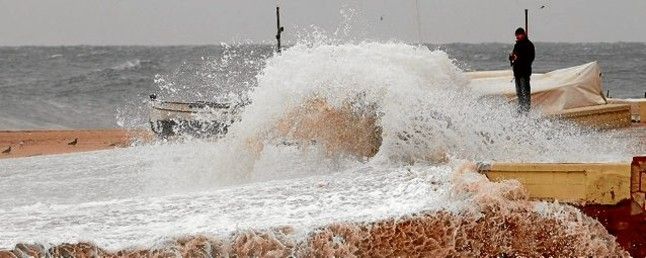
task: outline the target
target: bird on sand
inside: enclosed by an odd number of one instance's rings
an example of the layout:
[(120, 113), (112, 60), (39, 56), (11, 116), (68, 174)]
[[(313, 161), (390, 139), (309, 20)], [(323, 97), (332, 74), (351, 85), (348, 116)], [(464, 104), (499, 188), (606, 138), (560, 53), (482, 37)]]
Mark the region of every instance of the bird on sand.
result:
[(76, 145), (78, 142), (78, 138), (75, 138), (74, 140), (68, 143), (68, 145)]
[(11, 147), (10, 145), (8, 148), (1, 152), (4, 154), (9, 154), (10, 153), (12, 148)]

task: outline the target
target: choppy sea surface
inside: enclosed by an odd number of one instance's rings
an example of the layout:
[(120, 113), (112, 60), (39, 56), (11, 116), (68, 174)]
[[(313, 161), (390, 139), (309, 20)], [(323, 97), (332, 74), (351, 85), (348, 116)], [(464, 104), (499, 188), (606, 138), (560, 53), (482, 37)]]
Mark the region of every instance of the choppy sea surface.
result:
[[(145, 112), (133, 112), (147, 99), (149, 94), (159, 92), (165, 78), (172, 77), (176, 89), (201, 93), (167, 96), (187, 100), (213, 100), (218, 89), (232, 87), (243, 88), (256, 86), (255, 77), (262, 67), (265, 59), (272, 54), (272, 46), (264, 45), (213, 45), (209, 46), (179, 46), (159, 47), (137, 46), (76, 46), (54, 47), (0, 47), (0, 129), (87, 128), (117, 127), (122, 124), (119, 114), (143, 116), (135, 124), (139, 126), (145, 125)], [(587, 43), (575, 44), (538, 42), (534, 70), (539, 73), (598, 60), (604, 72), (604, 88), (610, 90), (610, 97), (627, 98), (644, 97), (646, 75), (646, 43)], [(462, 44), (426, 45), (431, 49), (445, 50), (462, 70), (487, 70), (508, 69), (506, 57), (511, 44)], [(234, 62), (241, 58), (231, 58), (227, 55), (243, 56), (246, 63), (228, 64), (214, 67), (213, 62), (225, 58)], [(231, 81), (232, 73), (236, 73), (237, 81)]]

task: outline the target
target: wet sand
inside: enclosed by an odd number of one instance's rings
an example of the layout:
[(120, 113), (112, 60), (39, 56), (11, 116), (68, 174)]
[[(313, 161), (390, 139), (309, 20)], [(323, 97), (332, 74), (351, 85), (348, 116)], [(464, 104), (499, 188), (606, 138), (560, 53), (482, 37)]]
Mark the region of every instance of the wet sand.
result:
[(58, 154), (101, 150), (114, 148), (127, 147), (136, 141), (150, 141), (154, 136), (149, 131), (140, 129), (136, 130), (114, 129), (84, 129), (82, 130), (42, 130), (8, 131), (0, 131), (0, 159), (7, 158), (28, 157), (32, 156)]
[[(115, 148), (121, 148), (130, 146), (134, 142), (139, 141), (148, 142), (154, 139), (154, 134), (148, 130), (144, 129), (82, 129), (80, 130), (32, 130), (10, 131), (0, 131), (0, 159), (36, 156), (101, 150)], [(626, 128), (618, 129), (623, 137), (632, 139), (642, 144), (646, 144), (646, 123), (633, 123), (632, 127)], [(78, 139), (75, 144), (74, 139)]]

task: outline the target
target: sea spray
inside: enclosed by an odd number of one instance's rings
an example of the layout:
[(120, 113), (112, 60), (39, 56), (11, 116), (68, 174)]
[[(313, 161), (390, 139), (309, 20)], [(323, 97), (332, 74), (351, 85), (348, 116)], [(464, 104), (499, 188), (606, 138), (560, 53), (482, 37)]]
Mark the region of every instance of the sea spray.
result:
[(201, 57), (202, 62), (195, 62), (191, 63), (185, 62), (171, 74), (156, 74), (154, 82), (158, 89), (158, 98), (177, 101), (190, 101), (203, 100), (226, 102), (244, 102), (247, 91), (257, 86), (255, 76), (264, 66), (264, 62), (271, 54), (270, 47), (261, 45), (240, 43), (232, 44), (220, 43), (220, 55), (215, 57), (209, 56)]
[(258, 77), (258, 86), (250, 94), (251, 103), (242, 115), (242, 122), (233, 126), (232, 136), (244, 140), (255, 137), (273, 129), (279, 121), (291, 110), (302, 108), (303, 104), (312, 99), (321, 99), (338, 108), (348, 103), (375, 107), (379, 125), (382, 129), (383, 142), (378, 154), (378, 159), (413, 162), (424, 161), (428, 154), (444, 153), (456, 158), (483, 161), (585, 162), (590, 161), (614, 161), (625, 160), (630, 156), (631, 144), (625, 140), (616, 138), (612, 133), (598, 133), (582, 129), (568, 123), (543, 119), (538, 111), (525, 116), (517, 114), (513, 105), (500, 98), (491, 98), (477, 95), (466, 88), (468, 80), (445, 53), (438, 50), (432, 51), (423, 46), (414, 46), (398, 43), (367, 43), (334, 45), (322, 44), (298, 44), (267, 60), (267, 64)]
[(204, 46), (207, 50), (200, 51), (204, 56), (188, 56), (178, 64), (176, 68), (167, 73), (159, 73), (152, 75), (152, 83), (154, 90), (140, 93), (136, 101), (131, 101), (126, 105), (118, 107), (116, 111), (116, 120), (118, 125), (124, 128), (149, 127), (149, 120), (150, 104), (147, 96), (154, 93), (159, 100), (178, 101), (216, 101), (234, 104), (248, 103), (247, 92), (257, 86), (256, 74), (263, 68), (265, 60), (272, 54), (272, 47), (260, 44), (253, 44), (249, 42), (238, 42), (229, 44), (222, 43), (218, 46)]

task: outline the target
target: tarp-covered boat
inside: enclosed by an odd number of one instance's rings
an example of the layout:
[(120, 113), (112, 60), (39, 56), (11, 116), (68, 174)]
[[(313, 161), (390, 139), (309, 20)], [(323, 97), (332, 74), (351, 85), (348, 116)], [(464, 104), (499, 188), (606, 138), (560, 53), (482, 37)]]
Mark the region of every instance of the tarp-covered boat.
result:
[[(597, 62), (592, 62), (583, 65), (557, 70), (542, 74), (538, 73), (532, 74), (531, 81), (531, 92), (532, 106), (540, 109), (549, 114), (558, 113), (567, 109), (607, 104), (606, 98), (603, 94), (602, 79), (602, 74), (601, 69)], [(512, 70), (504, 70), (502, 71), (490, 71), (468, 72), (467, 74), (471, 79), (469, 86), (471, 89), (484, 95), (504, 95), (512, 99), (516, 99)]]

